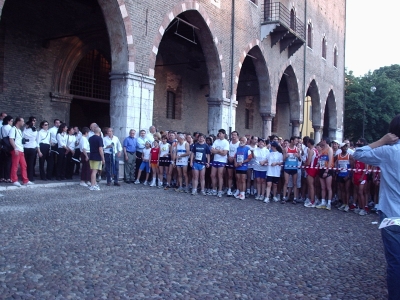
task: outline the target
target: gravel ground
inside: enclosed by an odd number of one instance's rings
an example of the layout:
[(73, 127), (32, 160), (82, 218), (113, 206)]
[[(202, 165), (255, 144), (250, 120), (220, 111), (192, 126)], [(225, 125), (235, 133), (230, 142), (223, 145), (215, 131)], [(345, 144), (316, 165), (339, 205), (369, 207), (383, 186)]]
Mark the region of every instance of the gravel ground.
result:
[(301, 205), (273, 203), (265, 204), (250, 198), (242, 201), (227, 197), (195, 196), (143, 186), (122, 184), (118, 187), (101, 185), (101, 191), (91, 191), (76, 184), (71, 186), (24, 188), (2, 191), (0, 201), (0, 299), (364, 299), (387, 299), (385, 261), (378, 226), (370, 223), (378, 220), (377, 215), (360, 216), (350, 213), (305, 208)]

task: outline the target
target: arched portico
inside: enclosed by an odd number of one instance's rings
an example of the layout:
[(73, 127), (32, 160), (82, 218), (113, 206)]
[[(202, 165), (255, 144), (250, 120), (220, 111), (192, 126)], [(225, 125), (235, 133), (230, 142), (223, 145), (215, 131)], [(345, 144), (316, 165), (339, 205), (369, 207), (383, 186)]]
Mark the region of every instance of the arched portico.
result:
[(301, 103), (299, 95), (299, 90), (296, 75), (292, 66), (288, 66), (284, 71), (280, 81), (276, 99), (276, 114), (273, 120), (272, 132), (287, 139), (292, 135), (298, 136), (300, 133), (301, 112)]
[[(314, 135), (313, 137), (316, 142), (319, 142), (321, 138), (321, 133), (320, 131), (322, 127), (321, 105), (320, 94), (319, 88), (315, 79), (310, 82), (306, 95), (307, 97), (305, 110), (307, 110), (304, 117), (304, 126), (308, 126), (310, 131), (314, 129)], [(310, 133), (302, 131), (304, 132), (303, 136), (307, 135)], [(309, 120), (311, 122), (309, 125)], [(311, 100), (309, 103), (309, 99)]]
[(324, 117), (323, 136), (327, 136), (331, 139), (336, 139), (336, 135), (338, 127), (337, 124), (338, 124), (337, 119), (337, 109), (335, 96), (333, 90), (330, 90), (328, 94), (325, 106), (324, 113)]
[(239, 130), (245, 134), (256, 134), (265, 138), (271, 134), (271, 123), (273, 115), (271, 112), (272, 106), (271, 96), (270, 79), (265, 59), (260, 47), (257, 44), (249, 49), (243, 61), (239, 64), (239, 72), (238, 81), (235, 86), (236, 90), (236, 99), (237, 101), (235, 129)]

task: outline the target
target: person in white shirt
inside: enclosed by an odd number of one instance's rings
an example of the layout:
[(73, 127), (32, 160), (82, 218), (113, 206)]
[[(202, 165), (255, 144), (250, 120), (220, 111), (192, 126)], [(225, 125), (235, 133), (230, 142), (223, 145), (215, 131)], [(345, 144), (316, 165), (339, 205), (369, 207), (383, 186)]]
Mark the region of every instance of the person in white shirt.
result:
[[(0, 167), (0, 182), (12, 183), (11, 182), (10, 175), (11, 165), (11, 161), (12, 161), (10, 152), (5, 150), (6, 149), (2, 149), (1, 152), (1, 161), (2, 163)], [(2, 139), (9, 136), (9, 132), (12, 126), (13, 122), (13, 117), (9, 115), (3, 119), (2, 125), (4, 125), (0, 128), (1, 138)]]
[(143, 156), (142, 157), (142, 162), (138, 171), (138, 175), (136, 181), (133, 183), (137, 184), (141, 184), (139, 180), (141, 176), (142, 171), (145, 170), (146, 174), (144, 185), (149, 185), (148, 179), (150, 174), (151, 169), (150, 168), (150, 163), (151, 147), (151, 143), (148, 141), (145, 142), (145, 147), (142, 151)]
[[(184, 134), (180, 133), (179, 135), (178, 133), (178, 141), (176, 145), (176, 154), (175, 158), (176, 160), (175, 165), (177, 169), (177, 182), (180, 186), (174, 191), (180, 192), (184, 192), (189, 193), (188, 184), (189, 184), (188, 179), (187, 173), (188, 161), (190, 155), (190, 151), (189, 144), (186, 142)], [(185, 180), (185, 190), (183, 187), (183, 180)]]
[(57, 133), (59, 128), (62, 122), (58, 119), (54, 119), (54, 125), (53, 127), (49, 129), (50, 137), (50, 165), (51, 171), (50, 175), (50, 179), (57, 176), (57, 162), (58, 156), (57, 151), (58, 153), (57, 137)]
[(23, 143), (23, 135), (21, 129), (24, 125), (24, 119), (18, 116), (15, 120), (14, 125), (11, 129), (9, 133), (10, 143), (14, 150), (11, 151), (12, 162), (11, 171), (11, 180), (15, 186), (21, 187), (21, 185), (18, 180), (17, 173), (18, 167), (19, 165), (21, 169), (21, 173), (24, 185), (33, 185), (34, 183), (30, 181), (27, 176), (27, 165), (25, 160)]
[(256, 182), (256, 186), (257, 194), (255, 198), (256, 200), (265, 201), (267, 204), (269, 201), (269, 194), (265, 194), (266, 184), (266, 176), (268, 168), (268, 161), (270, 153), (266, 146), (266, 141), (260, 138), (259, 137), (258, 147), (252, 150), (253, 156), (253, 160), (252, 158), (253, 163), (254, 175)]
[(281, 174), (281, 167), (283, 164), (283, 158), (282, 149), (278, 142), (274, 141), (270, 144), (271, 148), (268, 160), (267, 181), (266, 196), (269, 197), (272, 186), (273, 200), (274, 202), (278, 202), (280, 200), (276, 197), (277, 193), (277, 188), (278, 184)]
[[(229, 150), (229, 142), (225, 138), (226, 132), (224, 129), (220, 129), (217, 134), (217, 138), (214, 142), (211, 148), (211, 153), (214, 154), (213, 162), (211, 163), (212, 169), (211, 167), (211, 172), (212, 190), (207, 194), (212, 195), (219, 197), (222, 197), (223, 191), (222, 192), (223, 186), (223, 177), (225, 168), (227, 161), (227, 154)], [(218, 193), (217, 190), (217, 182), (218, 184)]]
[(67, 132), (68, 126), (64, 123), (62, 123), (58, 129), (57, 134), (57, 150), (58, 154), (57, 159), (57, 174), (56, 178), (58, 181), (63, 180), (65, 180), (65, 175), (66, 161), (65, 157), (67, 149), (67, 136), (68, 138)]
[[(45, 120), (40, 123), (40, 129), (37, 135), (36, 141), (38, 146), (39, 164), (40, 180), (51, 180), (53, 167), (52, 155), (50, 151), (50, 138), (49, 125), (48, 121)], [(44, 166), (45, 161), (47, 164), (45, 173)]]
[(30, 117), (28, 121), (23, 132), (23, 138), (25, 139), (24, 148), (24, 153), (27, 165), (27, 174), (29, 181), (34, 181), (34, 169), (37, 156), (38, 147), (37, 140), (36, 142), (38, 133), (35, 126), (36, 121), (36, 117)]
[(112, 177), (114, 181), (114, 186), (121, 186), (118, 182), (119, 176), (119, 159), (121, 156), (122, 150), (122, 146), (118, 138), (113, 135), (113, 130), (111, 127), (107, 129), (107, 135), (103, 139), (104, 148), (105, 162), (107, 181), (107, 185), (110, 186)]
[(70, 180), (72, 179), (75, 163), (76, 162), (72, 159), (74, 156), (75, 152), (76, 142), (75, 131), (73, 127), (68, 127), (67, 132), (67, 139), (66, 144), (67, 148), (66, 155), (66, 162), (65, 160), (66, 168), (65, 177)]
[(79, 127), (75, 126), (74, 128), (76, 140), (75, 145), (75, 152), (73, 157), (75, 160), (74, 159), (75, 164), (74, 173), (75, 175), (79, 175), (80, 165), (79, 158), (80, 160), (81, 152), (79, 147), (81, 136), (82, 138), (82, 133), (80, 132)]
[(151, 126), (149, 127), (149, 131), (146, 135), (146, 140), (150, 141), (151, 145), (153, 143), (154, 139), (154, 134), (156, 133), (156, 129), (155, 126)]
[[(227, 196), (232, 196), (235, 194), (233, 194), (231, 189), (233, 184), (233, 179), (235, 175), (235, 170), (234, 161), (237, 149), (239, 146), (239, 135), (237, 131), (233, 131), (231, 134), (231, 140), (229, 144), (229, 146), (227, 171), (228, 180), (227, 178), (228, 186)], [(237, 188), (237, 193), (239, 193), (238, 190)]]
[[(253, 181), (254, 175), (253, 168), (255, 163), (255, 159), (253, 158), (254, 159), (250, 160), (248, 164), (246, 190), (246, 196), (249, 196), (250, 194), (255, 195), (257, 194), (257, 189), (255, 188), (256, 184), (255, 185), (255, 180)], [(248, 144), (249, 146), (251, 151), (254, 151), (257, 147), (259, 138), (256, 136), (251, 136), (251, 137)], [(253, 191), (251, 191), (252, 184), (252, 180), (253, 182)]]
[(90, 186), (91, 185), (90, 180), (91, 182), (91, 173), (89, 161), (90, 147), (88, 140), (89, 131), (90, 131), (88, 127), (83, 127), (82, 130), (82, 136), (79, 143), (79, 147), (81, 154), (81, 161), (82, 165), (81, 172), (81, 180), (80, 185), (86, 187)]

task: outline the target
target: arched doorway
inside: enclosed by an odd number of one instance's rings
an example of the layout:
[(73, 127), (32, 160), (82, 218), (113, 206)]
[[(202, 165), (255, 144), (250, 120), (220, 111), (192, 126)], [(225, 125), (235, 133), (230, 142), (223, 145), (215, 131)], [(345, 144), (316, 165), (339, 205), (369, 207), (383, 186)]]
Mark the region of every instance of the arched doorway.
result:
[(328, 137), (331, 139), (336, 139), (337, 123), (337, 111), (335, 97), (333, 91), (331, 90), (328, 95), (326, 102), (324, 113), (323, 134), (324, 137)]
[[(218, 109), (222, 100), (222, 75), (217, 51), (209, 28), (199, 11), (193, 9), (182, 12), (171, 21), (165, 30), (158, 48), (155, 64), (155, 75), (153, 123), (160, 130), (172, 129), (190, 131), (188, 132), (199, 131), (213, 133), (221, 115), (210, 113), (210, 110)], [(214, 102), (215, 106), (210, 107), (210, 102)]]
[(264, 57), (259, 46), (254, 46), (247, 54), (241, 66), (236, 94), (236, 99), (238, 103), (236, 110), (236, 116), (235, 129), (242, 134), (263, 136), (264, 137), (270, 135), (271, 107), (271, 96), (269, 75)]
[(104, 55), (97, 50), (92, 50), (86, 54), (79, 63), (73, 74), (70, 87), (70, 93), (73, 97), (70, 110), (70, 125), (79, 127), (86, 126), (93, 122), (109, 127), (110, 125), (110, 83), (109, 76), (111, 69), (111, 65)]
[[(128, 71), (129, 49), (127, 45), (127, 40), (124, 21), (117, 1), (98, 0), (32, 1), (24, 0), (16, 1), (6, 0), (2, 6), (0, 28), (0, 57), (4, 58), (0, 68), (0, 86), (5, 87), (0, 95), (0, 101), (5, 110), (12, 115), (35, 115), (38, 120), (58, 118), (69, 123), (71, 115), (75, 114), (75, 107), (71, 105), (73, 97), (70, 93), (70, 86), (73, 74), (78, 64), (89, 51), (96, 49), (111, 63), (111, 70)], [(7, 99), (14, 99), (14, 103), (10, 103)], [(103, 113), (110, 115), (109, 104), (108, 111)], [(109, 125), (110, 121), (108, 116), (108, 121), (103, 121)], [(110, 89), (107, 96), (110, 101)]]
[(284, 138), (289, 138), (293, 135), (299, 135), (300, 115), (300, 103), (298, 89), (297, 79), (293, 69), (290, 65), (285, 70), (280, 81), (277, 95), (276, 104), (276, 114), (272, 122), (272, 132)]
[(319, 89), (315, 80), (312, 80), (307, 90), (305, 105), (304, 110), (304, 116), (303, 125), (302, 136), (309, 136), (314, 139), (318, 143), (321, 139), (320, 135), (320, 131), (322, 127), (321, 106)]

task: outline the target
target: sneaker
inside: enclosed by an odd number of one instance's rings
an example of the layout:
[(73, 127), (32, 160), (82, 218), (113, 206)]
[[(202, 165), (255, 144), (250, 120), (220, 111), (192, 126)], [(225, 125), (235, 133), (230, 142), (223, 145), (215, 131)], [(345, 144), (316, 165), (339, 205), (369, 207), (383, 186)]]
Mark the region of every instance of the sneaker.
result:
[(163, 188), (163, 183), (161, 181), (158, 185), (158, 188)]
[(152, 181), (150, 185), (150, 187), (155, 187), (156, 186), (156, 182), (154, 181)]
[(190, 194), (193, 195), (197, 195), (198, 193), (196, 189), (193, 189), (192, 193)]
[(338, 210), (343, 211), (344, 211), (344, 210), (346, 206), (347, 205), (343, 204), (338, 208)]
[(85, 183), (88, 185), (86, 186), (91, 186), (91, 182), (89, 181)]
[(282, 197), (281, 203), (284, 204), (286, 203), (287, 199), (286, 197)]
[(183, 187), (178, 187), (180, 188), (177, 188), (176, 187), (175, 192), (184, 192), (184, 191)]
[(245, 199), (245, 195), (241, 193), (240, 193), (238, 197), (238, 199), (243, 200)]
[(248, 198), (250, 195), (250, 189), (247, 189), (245, 194)]
[(212, 196), (217, 196), (217, 194), (218, 194), (216, 190), (211, 190), (206, 194)]
[(322, 209), (326, 209), (326, 202), (324, 201), (322, 201), (321, 204), (317, 205), (316, 208)]
[[(263, 202), (266, 203), (270, 203), (270, 201), (268, 197), (265, 197), (265, 199), (263, 199)], [(260, 200), (261, 200), (261, 199), (260, 198)]]
[(347, 204), (343, 210), (344, 212), (348, 212), (350, 208)]
[(253, 189), (253, 195), (256, 195), (257, 193), (257, 189)]
[(356, 214), (360, 214), (358, 213), (362, 210), (360, 208), (356, 208), (352, 211)]
[(27, 181), (29, 182), (22, 184), (26, 186), (30, 185), (34, 185), (34, 183), (30, 181)]
[(310, 199), (307, 198), (304, 203), (305, 208), (310, 202)]
[(140, 182), (141, 181), (137, 180), (133, 183), (136, 184), (140, 184)]
[(350, 204), (349, 209), (349, 210), (353, 210), (357, 208), (357, 206), (353, 203), (354, 204)]
[(363, 216), (369, 215), (368, 214), (368, 212), (366, 210), (362, 209), (361, 209), (358, 214), (358, 215)]
[(327, 211), (328, 210), (331, 210), (331, 204), (328, 203), (326, 206)]
[(233, 194), (231, 190), (232, 189), (228, 189), (227, 194), (227, 196), (232, 196)]
[(147, 181), (143, 181), (145, 182), (143, 183), (145, 186), (149, 185)]
[(86, 183), (82, 182), (78, 185), (85, 187), (89, 187), (88, 186)]
[(90, 186), (89, 189), (89, 190), (94, 191), (100, 191), (100, 189), (98, 185), (94, 186)]
[(170, 187), (170, 185), (168, 183), (164, 188), (164, 190), (168, 190)]
[(255, 200), (260, 200), (261, 195), (256, 195), (255, 198)]
[(273, 202), (279, 202), (279, 199), (277, 197), (273, 197), (272, 201), (273, 199)]
[(269, 201), (269, 200), (267, 196), (265, 199), (266, 200), (268, 200), (268, 202), (265, 202), (264, 200), (264, 196), (262, 195), (260, 195), (258, 200), (263, 201), (266, 203), (270, 202)]
[(305, 207), (310, 208), (315, 208), (316, 207), (316, 203), (314, 202), (313, 204), (311, 201), (306, 205), (304, 205)]
[(237, 189), (233, 195), (235, 198), (239, 198), (238, 197), (240, 193), (241, 192)]
[(101, 175), (98, 175), (96, 181), (99, 182), (101, 181)]
[(220, 190), (217, 194), (217, 197), (221, 198), (223, 194), (222, 190), (221, 192)]
[(15, 186), (20, 187), (23, 185), (19, 184), (21, 183), (17, 181), (12, 184)]
[(206, 196), (207, 195), (205, 191), (203, 189), (201, 192), (201, 195)]

